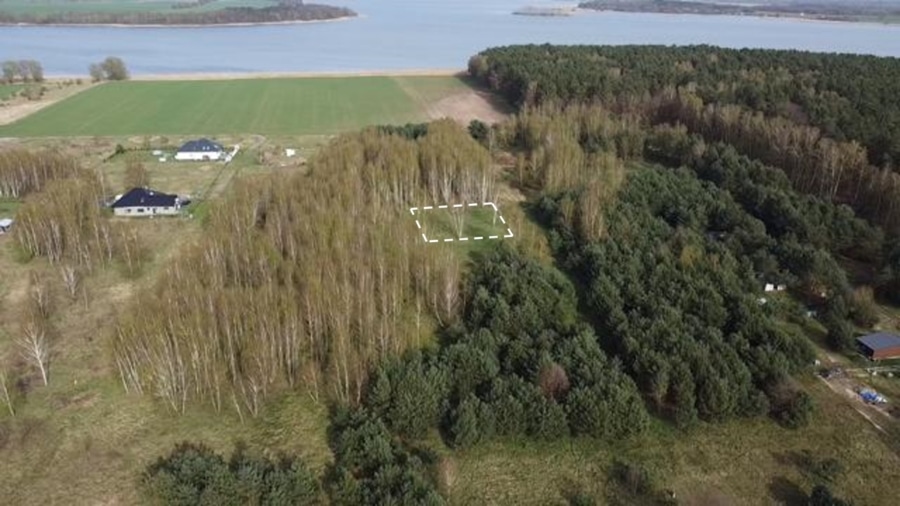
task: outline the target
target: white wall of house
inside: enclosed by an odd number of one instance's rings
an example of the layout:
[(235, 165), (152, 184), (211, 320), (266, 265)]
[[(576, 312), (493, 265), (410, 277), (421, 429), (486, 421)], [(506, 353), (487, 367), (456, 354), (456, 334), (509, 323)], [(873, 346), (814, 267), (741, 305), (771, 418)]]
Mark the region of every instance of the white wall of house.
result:
[(224, 152), (179, 152), (174, 155), (175, 160), (184, 161), (216, 161), (224, 157)]
[(177, 215), (180, 211), (180, 206), (158, 207), (135, 206), (133, 207), (114, 208), (113, 211), (115, 216), (133, 217), (141, 217), (159, 215), (163, 216), (170, 215)]

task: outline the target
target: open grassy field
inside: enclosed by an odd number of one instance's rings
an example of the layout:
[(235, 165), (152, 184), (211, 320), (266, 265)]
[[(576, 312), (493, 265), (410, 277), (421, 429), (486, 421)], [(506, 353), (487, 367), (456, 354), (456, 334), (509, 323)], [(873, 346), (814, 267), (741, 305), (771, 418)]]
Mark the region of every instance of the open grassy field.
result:
[[(175, 0), (87, 0), (83, 1), (65, 0), (4, 0), (0, 5), (0, 12), (15, 15), (47, 15), (65, 12), (102, 13), (136, 13), (159, 12), (173, 12), (172, 6), (183, 2)], [(276, 4), (274, 0), (216, 0), (209, 3), (193, 7), (179, 9), (174, 12), (197, 12), (217, 10), (229, 7), (258, 7)]]
[(0, 128), (0, 136), (106, 136), (160, 134), (204, 134), (252, 133), (265, 134), (313, 134), (334, 133), (373, 124), (399, 124), (426, 119), (425, 114), (391, 77), (354, 77), (350, 78), (252, 79), (213, 81), (176, 81), (111, 83), (93, 88), (35, 113), (15, 123)]
[(471, 87), (463, 77), (449, 76), (364, 76), (167, 81), (140, 81), (105, 84), (93, 87), (0, 128), (0, 137), (112, 136), (155, 135), (217, 135), (230, 134), (295, 135), (332, 134), (377, 124), (400, 124), (449, 117), (465, 123), (475, 118), (491, 122), (503, 119), (502, 104), (496, 104)]

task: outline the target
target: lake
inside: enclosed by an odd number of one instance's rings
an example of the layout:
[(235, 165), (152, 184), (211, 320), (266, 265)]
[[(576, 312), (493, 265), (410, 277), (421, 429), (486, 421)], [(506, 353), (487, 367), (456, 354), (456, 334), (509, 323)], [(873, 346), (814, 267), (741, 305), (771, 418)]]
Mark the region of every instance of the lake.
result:
[(704, 43), (730, 47), (789, 48), (806, 50), (900, 56), (900, 26), (819, 22), (745, 17), (689, 16), (584, 12), (572, 17), (535, 17), (511, 15), (514, 10), (530, 3), (524, 0), (321, 0), (355, 9), (362, 17), (346, 21), (274, 26), (181, 28), (45, 27), (0, 27), (0, 59), (35, 59), (41, 61), (48, 75), (85, 74), (89, 64), (112, 54), (125, 59), (133, 74), (155, 74), (199, 72), (361, 71), (372, 70), (464, 68), (470, 55), (490, 46), (526, 43), (587, 44), (687, 44)]

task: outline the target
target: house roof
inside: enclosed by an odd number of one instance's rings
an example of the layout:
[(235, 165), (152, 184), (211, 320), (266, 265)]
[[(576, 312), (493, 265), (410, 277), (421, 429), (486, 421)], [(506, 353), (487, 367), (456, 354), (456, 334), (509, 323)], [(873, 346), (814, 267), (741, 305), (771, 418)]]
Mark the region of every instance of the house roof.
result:
[(220, 152), (224, 151), (223, 146), (210, 140), (202, 137), (201, 139), (188, 141), (178, 150), (179, 153), (186, 152)]
[(6, 228), (12, 226), (13, 222), (13, 220), (8, 218), (2, 218), (4, 219), (0, 219), (0, 228)]
[(874, 351), (891, 348), (900, 347), (900, 336), (884, 332), (879, 332), (857, 338), (857, 341)]
[(171, 195), (144, 188), (133, 188), (118, 199), (110, 206), (113, 208), (138, 207), (142, 206), (147, 207), (171, 207), (175, 206), (178, 198), (176, 195)]

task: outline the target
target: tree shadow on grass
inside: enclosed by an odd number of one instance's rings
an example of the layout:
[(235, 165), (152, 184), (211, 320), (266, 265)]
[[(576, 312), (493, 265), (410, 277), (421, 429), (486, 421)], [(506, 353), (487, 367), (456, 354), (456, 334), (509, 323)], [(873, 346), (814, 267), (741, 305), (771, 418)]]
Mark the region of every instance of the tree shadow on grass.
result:
[(788, 506), (804, 506), (808, 504), (808, 498), (805, 492), (797, 484), (782, 476), (776, 476), (769, 482), (768, 487), (770, 497), (775, 500), (777, 504)]

